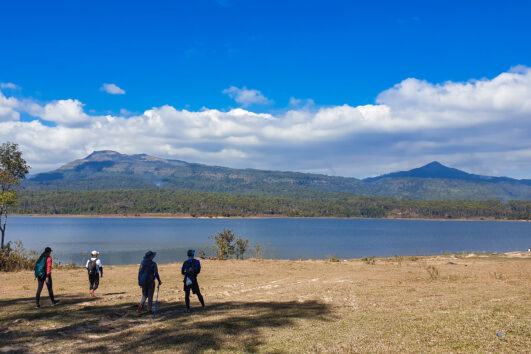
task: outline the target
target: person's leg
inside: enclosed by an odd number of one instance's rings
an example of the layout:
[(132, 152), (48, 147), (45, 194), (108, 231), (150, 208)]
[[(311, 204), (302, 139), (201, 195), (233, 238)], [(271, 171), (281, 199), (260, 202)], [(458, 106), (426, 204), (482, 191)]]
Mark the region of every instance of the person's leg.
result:
[(94, 281), (93, 288), (94, 292), (98, 287), (99, 285), (99, 274), (95, 274), (97, 275), (94, 275)]
[(190, 307), (190, 287), (187, 286), (186, 285), (184, 290), (185, 292), (185, 301), (186, 307), (189, 311)]
[(199, 290), (197, 293), (197, 296), (203, 308), (204, 306), (205, 308), (205, 305), (203, 297), (201, 293), (200, 292)]
[(152, 310), (152, 306), (154, 293), (155, 287), (155, 282), (154, 282), (149, 286), (148, 299), (148, 312), (151, 312)]
[(203, 308), (204, 306), (205, 308), (204, 300), (201, 293), (200, 294), (200, 289), (198, 283), (196, 282), (191, 286), (193, 287), (193, 291), (197, 296)]
[(53, 290), (52, 279), (52, 277), (50, 273), (48, 282), (46, 282), (46, 284), (48, 291), (50, 299), (53, 305), (55, 302)]
[(40, 297), (44, 284), (44, 278), (38, 278), (38, 286), (36, 294), (36, 306), (39, 307), (40, 305)]
[(142, 296), (140, 304), (141, 307), (143, 307), (147, 298), (148, 298), (148, 286), (142, 286)]
[(141, 313), (144, 305), (147, 298), (148, 292), (148, 290), (146, 286), (142, 286), (142, 297), (140, 302), (136, 311), (137, 313)]

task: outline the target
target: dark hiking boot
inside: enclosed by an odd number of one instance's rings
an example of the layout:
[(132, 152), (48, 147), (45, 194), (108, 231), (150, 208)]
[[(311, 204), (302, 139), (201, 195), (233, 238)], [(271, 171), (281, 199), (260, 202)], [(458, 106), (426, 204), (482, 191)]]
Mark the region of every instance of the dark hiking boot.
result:
[(60, 300), (56, 300), (52, 301), (52, 306), (55, 306), (60, 303)]
[(38, 304), (36, 304), (35, 309), (40, 309), (40, 305)]

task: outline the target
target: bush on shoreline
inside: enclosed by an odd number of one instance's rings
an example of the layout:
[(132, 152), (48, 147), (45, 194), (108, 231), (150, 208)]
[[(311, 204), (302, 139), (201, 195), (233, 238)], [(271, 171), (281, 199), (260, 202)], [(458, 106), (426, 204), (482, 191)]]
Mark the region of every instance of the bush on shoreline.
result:
[(22, 241), (16, 241), (14, 242), (8, 242), (5, 248), (0, 251), (0, 271), (9, 272), (25, 270), (33, 270), (36, 260), (37, 262), (38, 254), (34, 251), (27, 251), (23, 246)]

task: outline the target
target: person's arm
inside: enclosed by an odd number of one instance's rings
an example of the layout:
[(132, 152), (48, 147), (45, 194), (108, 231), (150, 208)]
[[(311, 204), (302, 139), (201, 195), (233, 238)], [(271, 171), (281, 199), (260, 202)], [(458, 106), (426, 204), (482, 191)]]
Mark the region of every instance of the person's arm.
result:
[(46, 282), (49, 283), (51, 274), (52, 266), (53, 262), (52, 257), (48, 257), (46, 263)]
[(185, 270), (186, 262), (187, 261), (183, 262), (182, 269), (181, 271), (182, 275), (185, 275)]
[(159, 287), (162, 283), (160, 279), (158, 271), (158, 267), (156, 263), (154, 269), (155, 272), (155, 276), (159, 283)]
[(100, 276), (103, 277), (103, 266), (101, 260), (98, 259), (97, 262), (100, 273)]
[(87, 270), (88, 269), (88, 265), (89, 265), (90, 260), (91, 259), (87, 260), (86, 265)]
[(197, 264), (197, 274), (195, 275), (198, 275), (200, 273), (201, 269), (200, 261), (198, 260), (196, 260)]

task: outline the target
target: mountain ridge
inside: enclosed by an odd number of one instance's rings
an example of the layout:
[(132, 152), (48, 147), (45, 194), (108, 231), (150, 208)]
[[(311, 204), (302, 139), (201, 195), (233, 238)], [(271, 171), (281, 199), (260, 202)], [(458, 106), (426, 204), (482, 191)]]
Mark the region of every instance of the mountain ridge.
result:
[(415, 199), (442, 199), (503, 200), (520, 199), (531, 200), (531, 180), (519, 180), (507, 177), (497, 177), (472, 174), (446, 166), (435, 160), (423, 166), (406, 171), (400, 171), (363, 179), (309, 173), (252, 169), (240, 169), (165, 159), (145, 154), (129, 155), (110, 150), (93, 151), (87, 157), (69, 162), (55, 170), (38, 174), (25, 181), (24, 188), (31, 190), (73, 190), (140, 189), (158, 187), (241, 194), (254, 194), (296, 197), (302, 195), (313, 198), (319, 193), (345, 193)]

